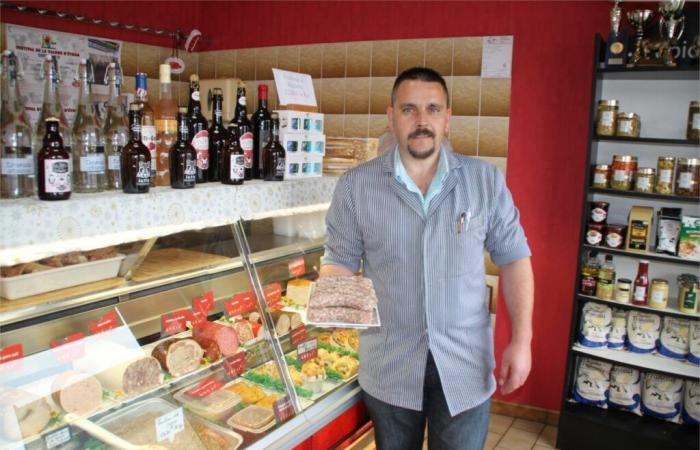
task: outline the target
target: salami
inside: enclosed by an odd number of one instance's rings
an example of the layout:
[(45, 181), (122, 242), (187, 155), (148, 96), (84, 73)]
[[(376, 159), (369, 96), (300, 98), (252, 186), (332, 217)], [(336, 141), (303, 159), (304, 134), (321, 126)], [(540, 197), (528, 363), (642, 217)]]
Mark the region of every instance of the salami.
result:
[(201, 360), (204, 354), (202, 347), (193, 339), (186, 338), (184, 339), (169, 339), (158, 344), (152, 352), (152, 356), (157, 359), (163, 369), (168, 372), (174, 377), (178, 377), (194, 371), (200, 367)]
[(222, 356), (226, 357), (235, 354), (239, 346), (239, 341), (236, 332), (233, 328), (218, 323), (210, 322), (204, 322), (194, 328), (193, 332), (195, 339), (203, 338), (212, 340), (216, 342), (218, 346)]
[(54, 380), (52, 388), (52, 397), (55, 403), (68, 413), (73, 413), (82, 416), (86, 416), (95, 411), (102, 405), (102, 386), (98, 379), (93, 376), (74, 371), (68, 371), (57, 376)]
[(219, 360), (221, 357), (221, 352), (218, 345), (214, 340), (198, 336), (194, 338), (199, 345), (203, 348), (204, 352), (204, 356), (212, 363)]
[(309, 303), (309, 308), (339, 307), (343, 307), (367, 311), (373, 309), (377, 305), (376, 295), (371, 280), (363, 277), (358, 277), (338, 276), (336, 277), (325, 277), (321, 278), (317, 281)]

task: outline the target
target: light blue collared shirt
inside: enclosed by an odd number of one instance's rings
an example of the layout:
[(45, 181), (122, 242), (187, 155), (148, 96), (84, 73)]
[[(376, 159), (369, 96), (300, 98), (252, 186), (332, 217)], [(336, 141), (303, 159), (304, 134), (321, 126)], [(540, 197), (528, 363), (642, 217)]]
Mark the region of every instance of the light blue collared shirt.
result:
[(417, 194), (421, 202), (424, 211), (427, 215), (428, 208), (432, 199), (438, 195), (442, 189), (444, 181), (449, 173), (448, 161), (442, 149), (440, 151), (439, 163), (428, 190), (425, 196), (413, 180), (408, 174), (403, 164), (397, 147), (395, 150), (394, 163), (394, 168), (395, 178), (406, 187), (409, 191)]

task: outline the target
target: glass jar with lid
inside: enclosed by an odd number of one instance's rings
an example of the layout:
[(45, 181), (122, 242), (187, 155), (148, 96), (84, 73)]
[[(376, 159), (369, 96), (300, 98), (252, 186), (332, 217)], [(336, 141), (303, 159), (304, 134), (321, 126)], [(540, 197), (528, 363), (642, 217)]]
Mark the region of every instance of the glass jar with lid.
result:
[(612, 170), (613, 174), (611, 182), (611, 188), (619, 190), (631, 190), (633, 178), (637, 170), (637, 156), (621, 155), (614, 155), (613, 158)]
[(684, 273), (678, 276), (677, 280), (678, 284), (678, 298), (679, 308), (682, 312), (689, 313), (696, 313), (698, 310), (698, 291), (699, 287), (697, 275)]
[(665, 309), (668, 305), (669, 291), (669, 285), (666, 279), (652, 279), (651, 286), (649, 296), (648, 305), (653, 308), (661, 309)]
[(635, 185), (634, 189), (636, 192), (647, 193), (653, 193), (656, 179), (656, 170), (653, 168), (639, 168), (636, 175), (635, 180)]
[(631, 113), (621, 112), (617, 114), (617, 119), (616, 136), (631, 137), (635, 138), (640, 136), (640, 132), (641, 126), (640, 117), (635, 113)]
[(689, 107), (688, 119), (687, 130), (687, 139), (694, 140), (700, 139), (700, 102), (696, 101), (691, 101)]
[(694, 196), (698, 196), (700, 193), (700, 187), (699, 183), (700, 179), (700, 159), (696, 158), (678, 158), (677, 171), (675, 181), (675, 195)]
[(593, 173), (593, 178), (592, 187), (599, 188), (610, 188), (610, 166), (606, 164), (600, 164), (594, 166)]
[(666, 156), (658, 157), (657, 170), (657, 178), (655, 188), (655, 192), (662, 194), (673, 194), (673, 175), (675, 168), (676, 161), (675, 157)]
[(599, 100), (597, 105), (596, 126), (596, 134), (600, 136), (614, 136), (616, 131), (617, 119), (619, 108), (619, 100)]

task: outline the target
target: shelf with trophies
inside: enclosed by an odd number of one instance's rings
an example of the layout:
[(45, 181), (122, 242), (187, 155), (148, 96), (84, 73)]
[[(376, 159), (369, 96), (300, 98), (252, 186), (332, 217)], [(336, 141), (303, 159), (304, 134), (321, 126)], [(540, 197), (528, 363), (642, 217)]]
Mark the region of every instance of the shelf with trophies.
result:
[[(700, 315), (697, 310), (700, 251), (700, 204), (698, 188), (700, 161), (700, 127), (698, 50), (698, 3), (667, 1), (641, 4), (650, 9), (637, 9), (615, 0), (610, 13), (610, 32), (606, 39), (598, 34), (595, 39), (588, 150), (581, 221), (579, 253), (564, 389), (556, 447), (569, 450), (608, 449), (697, 449), (700, 444), (696, 411), (700, 411), (700, 369), (693, 355), (700, 347)], [(691, 291), (684, 290), (689, 279)], [(654, 290), (661, 285), (667, 290)]]

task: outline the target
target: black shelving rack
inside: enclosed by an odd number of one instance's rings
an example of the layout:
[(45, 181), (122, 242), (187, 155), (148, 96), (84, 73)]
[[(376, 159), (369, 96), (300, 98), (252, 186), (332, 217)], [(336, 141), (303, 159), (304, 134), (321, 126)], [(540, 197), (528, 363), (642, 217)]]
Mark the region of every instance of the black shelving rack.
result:
[[(579, 293), (583, 256), (592, 249), (629, 258), (645, 259), (682, 266), (690, 271), (699, 272), (700, 262), (654, 253), (643, 254), (601, 247), (595, 247), (585, 244), (585, 236), (588, 219), (588, 203), (595, 196), (622, 197), (668, 203), (679, 206), (695, 205), (700, 202), (699, 198), (674, 195), (650, 194), (591, 187), (592, 175), (592, 161), (597, 161), (599, 144), (609, 142), (620, 143), (642, 149), (657, 145), (670, 146), (674, 148), (697, 148), (700, 152), (700, 141), (671, 138), (648, 138), (603, 137), (595, 135), (595, 124), (597, 100), (601, 98), (603, 80), (700, 80), (699, 67), (675, 67), (601, 68), (599, 62), (603, 60), (605, 45), (601, 36), (596, 34), (592, 73), (591, 100), (589, 116), (589, 142), (586, 160), (579, 239), (578, 262), (575, 280), (564, 388), (556, 447), (563, 450), (615, 450), (624, 449), (647, 450), (697, 450), (700, 446), (700, 433), (696, 427), (672, 423), (654, 418), (641, 416), (622, 411), (600, 408), (570, 401), (572, 389), (575, 382), (577, 358), (581, 356), (573, 349), (578, 336), (582, 305), (587, 301), (597, 301)], [(682, 317), (680, 312), (665, 311), (666, 315)], [(655, 369), (640, 368), (648, 373)], [(626, 309), (636, 309), (631, 305)]]

